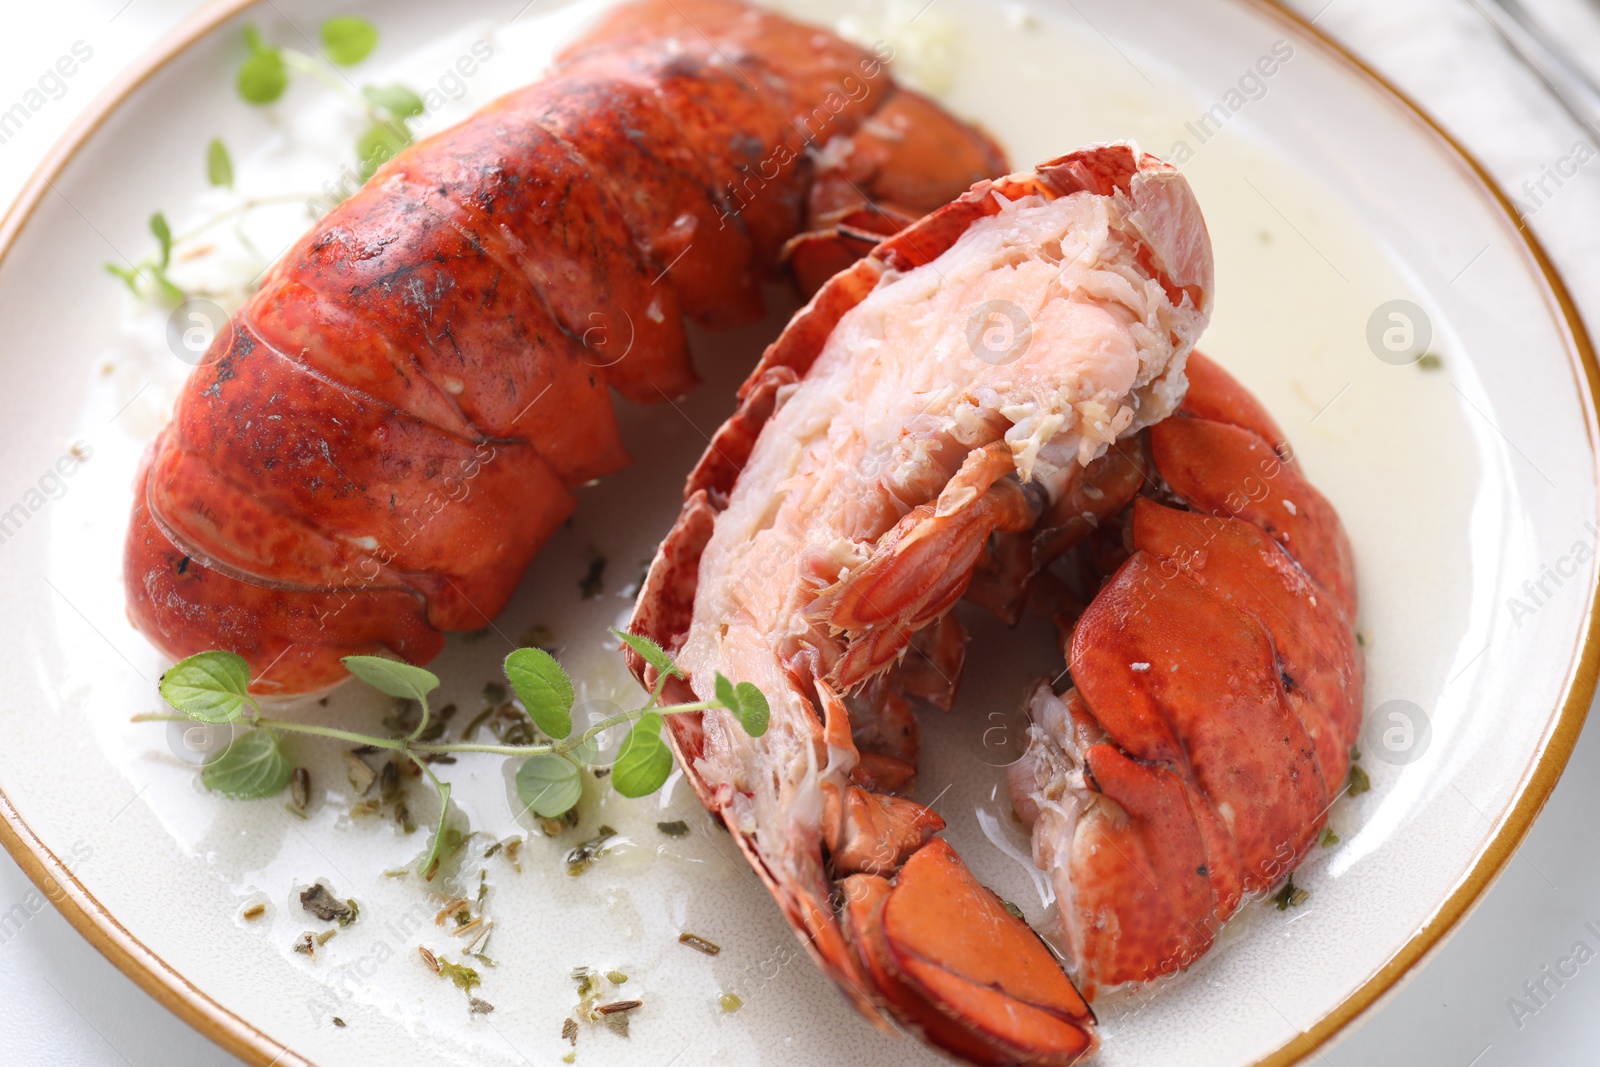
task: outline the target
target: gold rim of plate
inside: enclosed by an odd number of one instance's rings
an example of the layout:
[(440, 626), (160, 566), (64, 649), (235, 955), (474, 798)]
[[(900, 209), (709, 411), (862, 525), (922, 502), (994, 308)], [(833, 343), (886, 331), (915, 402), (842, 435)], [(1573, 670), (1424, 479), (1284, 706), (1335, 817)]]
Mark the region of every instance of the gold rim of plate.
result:
[[(1576, 658), (1569, 669), (1561, 705), (1507, 814), (1456, 888), (1414, 935), (1350, 995), (1309, 1028), (1259, 1061), (1252, 1067), (1290, 1067), (1314, 1053), (1372, 1007), (1442, 942), (1479, 900), (1512, 857), (1559, 780), (1579, 736), (1600, 676), (1600, 603), (1593, 588)], [(316, 1067), (312, 1062), (217, 1003), (136, 938), (87, 889), (26, 824), (8, 798), (0, 790), (0, 844), (79, 933), (150, 996), (228, 1052), (257, 1067)], [(1317, 46), (1328, 57), (1374, 84), (1459, 164), (1465, 176), (1495, 203), (1544, 281), (1569, 330), (1576, 383), (1582, 393), (1591, 446), (1600, 470), (1600, 369), (1591, 340), (1562, 277), (1532, 232), (1522, 225), (1513, 204), (1482, 164), (1433, 118), (1390, 81), (1302, 16), (1267, 0), (1239, 0)], [(1, 264), (59, 174), (127, 98), (166, 63), (258, 0), (216, 0), (185, 20), (151, 50), (136, 60), (77, 118), (36, 169), (0, 223)]]

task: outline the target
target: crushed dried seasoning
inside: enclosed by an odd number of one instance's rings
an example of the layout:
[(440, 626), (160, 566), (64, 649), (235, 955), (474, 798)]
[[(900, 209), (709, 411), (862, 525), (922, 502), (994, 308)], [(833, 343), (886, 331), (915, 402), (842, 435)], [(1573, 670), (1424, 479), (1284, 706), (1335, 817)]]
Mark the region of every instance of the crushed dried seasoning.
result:
[(666, 822), (660, 822), (656, 824), (659, 832), (671, 838), (682, 838), (689, 834), (690, 828), (686, 821), (681, 820)]
[(1299, 907), (1309, 896), (1309, 891), (1295, 886), (1292, 875), (1291, 875), (1277, 893), (1271, 898), (1277, 909), (1283, 911), (1291, 907)]
[(262, 903), (258, 902), (247, 906), (241, 913), (241, 917), (247, 921), (252, 921), (258, 918), (266, 912), (266, 905)]
[(597, 836), (580, 843), (567, 853), (565, 859), (567, 874), (574, 877), (581, 875), (610, 850), (613, 840), (618, 836), (617, 831), (608, 825), (601, 825)]
[(303, 767), (296, 767), (292, 773), (290, 781), (292, 803), (297, 811), (304, 812), (309, 804), (311, 780), (308, 770)]
[(599, 995), (602, 987), (598, 975), (591, 968), (579, 966), (573, 969), (571, 975), (577, 984), (577, 994), (580, 1000), (590, 1000)]
[(474, 996), (469, 996), (469, 1013), (474, 1015), (491, 1013), (495, 1010), (494, 1006), (490, 1003)]
[(457, 964), (444, 960), (439, 960), (439, 972), (441, 976), (451, 980), (458, 988), (470, 993), (471, 989), (481, 984), (480, 976), (476, 970), (468, 966)]
[(401, 785), (399, 769), (395, 761), (400, 757), (392, 757), (381, 769), (378, 779), (380, 803), (387, 805), (397, 800), (401, 794)]
[(604, 574), (607, 564), (607, 559), (591, 546), (589, 550), (588, 568), (586, 574), (580, 582), (580, 591), (583, 600), (593, 600), (603, 592), (603, 584)]
[(533, 624), (526, 629), (521, 636), (518, 643), (522, 647), (531, 647), (540, 649), (554, 655), (557, 649), (556, 637), (551, 629), (543, 624)]
[(710, 941), (695, 934), (684, 932), (679, 935), (678, 942), (692, 948), (709, 956), (715, 956), (720, 953), (721, 947)]
[(555, 818), (540, 818), (536, 820), (543, 835), (551, 837), (558, 836), (567, 830), (576, 827), (579, 821), (579, 815), (578, 804), (560, 816)]
[(579, 1030), (576, 1020), (569, 1017), (563, 1021), (561, 1033), (561, 1038), (567, 1040), (570, 1046), (575, 1046)]
[(341, 926), (347, 926), (359, 916), (359, 907), (353, 899), (339, 901), (323, 883), (317, 883), (302, 891), (299, 898), (303, 908), (325, 922), (336, 921)]
[(344, 756), (349, 784), (356, 796), (363, 797), (367, 794), (376, 779), (376, 774), (368, 764), (359, 756), (352, 752), (347, 751)]

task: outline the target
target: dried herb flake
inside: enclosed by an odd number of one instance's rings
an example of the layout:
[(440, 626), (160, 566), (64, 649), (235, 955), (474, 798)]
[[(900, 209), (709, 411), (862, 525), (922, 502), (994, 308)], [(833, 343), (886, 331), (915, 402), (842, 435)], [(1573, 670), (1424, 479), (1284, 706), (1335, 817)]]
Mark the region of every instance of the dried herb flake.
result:
[(299, 898), (304, 910), (313, 914), (323, 922), (337, 921), (340, 926), (346, 926), (355, 921), (359, 914), (359, 907), (353, 899), (339, 901), (323, 883), (317, 883), (302, 891)]
[(304, 812), (308, 805), (310, 797), (310, 776), (308, 770), (304, 767), (295, 767), (290, 779), (291, 799), (294, 806), (299, 812)]
[(715, 956), (720, 953), (721, 947), (706, 939), (692, 933), (684, 932), (679, 935), (678, 942), (710, 956)]
[(597, 836), (581, 843), (569, 851), (565, 858), (567, 874), (573, 877), (581, 875), (610, 850), (613, 839), (617, 837), (617, 831), (608, 825), (602, 825)]
[(1295, 886), (1291, 875), (1280, 889), (1271, 899), (1279, 911), (1284, 911), (1291, 907), (1299, 907), (1309, 896), (1309, 891)]
[(470, 993), (471, 989), (481, 984), (480, 976), (476, 970), (468, 966), (457, 964), (444, 960), (438, 960), (440, 976), (450, 979), (458, 988)]

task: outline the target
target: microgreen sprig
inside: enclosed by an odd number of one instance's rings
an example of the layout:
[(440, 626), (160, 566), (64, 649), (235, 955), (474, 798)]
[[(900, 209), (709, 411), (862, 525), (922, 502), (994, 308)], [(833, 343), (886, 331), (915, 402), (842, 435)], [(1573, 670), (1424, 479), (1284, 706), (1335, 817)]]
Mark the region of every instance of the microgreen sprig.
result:
[[(243, 29), (247, 54), (236, 75), (236, 87), (241, 98), (260, 107), (276, 102), (286, 92), (291, 74), (302, 74), (316, 79), (347, 98), (363, 112), (369, 123), (355, 143), (363, 180), (412, 140), (406, 121), (424, 113), (426, 107), (420, 95), (403, 85), (363, 85), (358, 91), (345, 75), (333, 73), (327, 64), (306, 53), (268, 42), (252, 24)], [(368, 57), (379, 41), (374, 25), (360, 18), (342, 16), (329, 19), (320, 25), (321, 54), (336, 67), (352, 67)]]
[[(366, 125), (355, 141), (358, 175), (362, 182), (413, 140), (408, 122), (428, 110), (421, 95), (401, 84), (355, 86), (338, 68), (357, 66), (374, 51), (379, 33), (371, 23), (358, 17), (340, 16), (323, 21), (319, 29), (321, 58), (269, 42), (253, 24), (243, 27), (245, 53), (233, 79), (237, 94), (248, 104), (264, 107), (281, 99), (295, 74), (311, 77), (348, 99), (366, 119)], [(136, 297), (178, 304), (197, 295), (228, 296), (187, 291), (171, 278), (169, 270), (175, 249), (229, 218), (240, 223), (236, 235), (253, 254), (257, 254), (241, 226), (244, 218), (258, 208), (284, 203), (304, 203), (315, 218), (318, 202), (335, 203), (340, 196), (297, 195), (248, 198), (176, 236), (161, 211), (152, 214), (148, 225), (158, 244), (155, 252), (132, 264), (104, 263), (105, 270), (121, 280)], [(234, 189), (234, 161), (221, 137), (213, 137), (205, 148), (205, 173), (211, 187)]]
[(431, 716), (429, 695), (442, 684), (437, 676), (423, 668), (378, 656), (347, 656), (341, 661), (357, 679), (388, 696), (417, 702), (421, 712), (417, 725), (403, 737), (382, 737), (325, 726), (266, 717), (251, 692), (248, 661), (230, 651), (210, 650), (183, 659), (163, 674), (158, 687), (162, 698), (182, 715), (155, 713), (135, 716), (133, 721), (199, 721), (219, 726), (242, 721), (247, 731), (202, 768), (202, 782), (214, 791), (238, 798), (272, 797), (286, 787), (293, 770), (283, 740), (290, 733), (329, 738), (399, 753), (412, 760), (433, 786), (439, 801), (439, 823), (419, 870), (430, 881), (440, 865), (446, 841), (451, 787), (437, 776), (423, 757), (437, 754), (486, 753), (524, 759), (514, 778), (518, 797), (532, 814), (549, 820), (565, 816), (582, 798), (582, 771), (598, 758), (598, 736), (612, 727), (632, 724), (611, 767), (611, 781), (622, 796), (641, 797), (657, 791), (671, 774), (673, 758), (662, 732), (667, 716), (716, 709), (727, 711), (751, 737), (760, 737), (769, 726), (770, 710), (764, 694), (750, 682), (733, 683), (718, 672), (714, 674), (714, 699), (662, 706), (662, 689), (672, 677), (686, 677), (664, 649), (650, 639), (613, 629), (611, 634), (658, 671), (655, 683), (642, 707), (608, 716), (575, 735), (571, 714), (575, 693), (571, 678), (552, 655), (538, 648), (517, 648), (505, 658), (503, 670), (519, 702), (549, 743), (525, 744), (423, 741)]

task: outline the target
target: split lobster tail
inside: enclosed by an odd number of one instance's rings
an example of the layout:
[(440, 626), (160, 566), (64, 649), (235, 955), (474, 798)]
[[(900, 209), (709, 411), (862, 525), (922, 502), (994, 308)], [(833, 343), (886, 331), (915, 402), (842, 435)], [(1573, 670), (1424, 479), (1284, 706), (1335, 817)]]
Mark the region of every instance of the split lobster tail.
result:
[(399, 154), (291, 249), (215, 341), (139, 471), (124, 560), (130, 618), (156, 645), (174, 658), (217, 647), (246, 657), (258, 692), (294, 695), (343, 680), (342, 655), (389, 652), (418, 664), (438, 653), (445, 631), (482, 628), (503, 608), (533, 555), (574, 509), (574, 488), (626, 464), (610, 395), (654, 403), (694, 386), (682, 320), (716, 327), (761, 316), (761, 288), (793, 236), (863, 210), (903, 220), (929, 210), (1006, 165), (990, 139), (890, 80), (885, 55), (735, 0), (644, 0), (615, 8), (558, 59), (549, 76)]
[[(630, 627), (665, 646), (688, 675), (669, 681), (671, 699), (706, 699), (718, 672), (757, 684), (769, 697), (772, 724), (761, 738), (749, 738), (718, 711), (670, 717), (667, 735), (698, 796), (722, 819), (815, 958), (855, 1005), (977, 1065), (1072, 1065), (1096, 1049), (1094, 1015), (1045, 942), (977, 877), (942, 837), (943, 819), (913, 798), (919, 743), (913, 698), (948, 709), (963, 665), (964, 631), (950, 611), (982, 569), (1024, 585), (1036, 569), (1028, 545), (1009, 570), (997, 566), (993, 545), (1071, 526), (1088, 529), (1125, 507), (1141, 478), (1107, 456), (1179, 407), (1186, 360), (1209, 315), (1213, 281), (1210, 245), (1195, 198), (1176, 170), (1127, 144), (1075, 151), (1029, 172), (987, 182), (888, 239), (824, 285), (765, 354), (687, 485), (684, 511), (653, 562)], [(642, 681), (653, 685), (652, 668), (631, 660)]]

